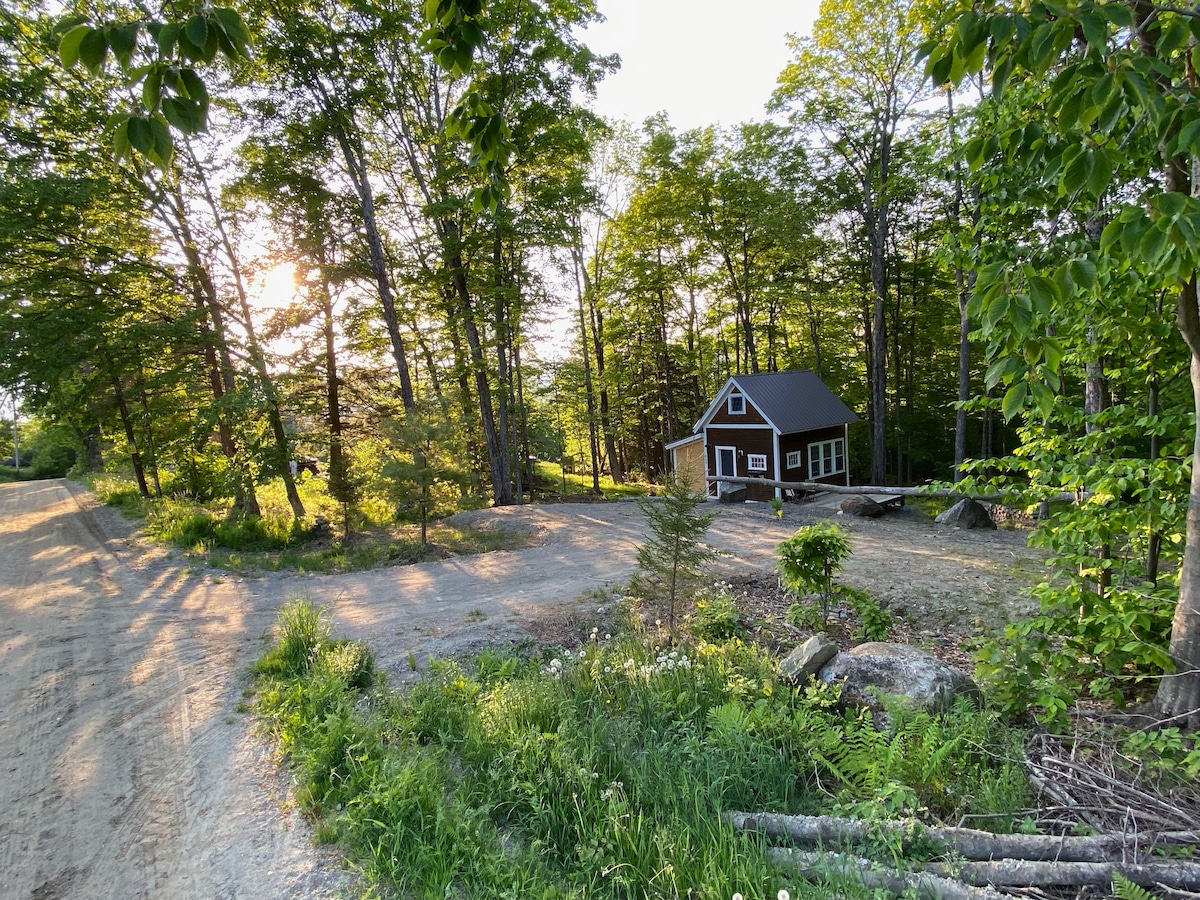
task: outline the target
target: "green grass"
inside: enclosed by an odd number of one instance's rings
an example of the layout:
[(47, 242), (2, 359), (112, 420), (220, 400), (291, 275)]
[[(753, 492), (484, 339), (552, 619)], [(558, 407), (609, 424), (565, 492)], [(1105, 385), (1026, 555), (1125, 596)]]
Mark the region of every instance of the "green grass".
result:
[[(591, 494), (593, 481), (591, 475), (565, 473), (557, 463), (540, 460), (536, 464), (535, 473), (538, 482), (537, 489), (540, 495), (571, 497)], [(635, 482), (616, 484), (608, 475), (601, 475), (599, 480), (601, 492), (605, 498), (611, 500), (633, 498), (648, 495), (651, 485)]]
[(259, 664), (258, 714), (280, 742), (298, 778), (298, 794), (323, 840), (336, 843), (372, 883), (407, 897), (579, 897), (596, 898), (773, 896), (784, 886), (795, 896), (819, 896), (823, 890), (790, 882), (768, 864), (762, 839), (733, 831), (720, 817), (723, 810), (913, 814), (953, 821), (964, 815), (989, 816), (992, 827), (1007, 829), (1027, 802), (1019, 736), (1001, 727), (993, 716), (963, 703), (947, 716), (899, 715), (894, 734), (880, 734), (865, 714), (837, 711), (829, 689), (796, 689), (777, 681), (773, 659), (739, 641), (664, 646), (635, 631), (579, 649), (528, 657), (489, 650), (467, 665), (440, 660), (404, 695), (379, 685), (363, 694), (345, 674), (319, 662), (337, 642), (324, 633), (314, 645), (307, 636), (320, 630), (321, 614), (305, 606), (303, 625), (283, 624), (280, 641)]
[(429, 525), (428, 544), (422, 547), (417, 524), (397, 524), (384, 518), (389, 505), (371, 500), (362, 503), (354, 521), (356, 530), (348, 541), (314, 528), (318, 515), (331, 523), (340, 521), (340, 510), (329, 496), (321, 479), (302, 478), (298, 485), (307, 514), (303, 522), (294, 522), (281, 482), (268, 483), (257, 490), (263, 516), (255, 519), (229, 518), (229, 502), (203, 504), (182, 498), (145, 499), (128, 480), (111, 475), (91, 478), (88, 485), (109, 505), (120, 509), (127, 515), (144, 520), (148, 534), (220, 569), (241, 573), (273, 571), (332, 573), (346, 572), (529, 546), (530, 536), (506, 531), (460, 529), (436, 521)]

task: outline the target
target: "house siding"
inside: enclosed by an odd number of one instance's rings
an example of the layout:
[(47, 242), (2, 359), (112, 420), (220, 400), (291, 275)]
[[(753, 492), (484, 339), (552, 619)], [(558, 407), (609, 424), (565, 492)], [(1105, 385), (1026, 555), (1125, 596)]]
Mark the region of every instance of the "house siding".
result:
[(729, 414), (727, 401), (723, 400), (713, 416), (709, 427), (724, 425), (739, 425), (768, 426), (767, 420), (747, 397), (745, 401), (745, 412), (741, 414)]
[(672, 448), (675, 471), (694, 492), (704, 493), (706, 489), (704, 458), (704, 442), (700, 435), (695, 439)]
[[(821, 483), (841, 485), (848, 484), (849, 461), (847, 458), (847, 472), (813, 479), (809, 470), (808, 446), (812, 444), (846, 437), (846, 426), (840, 425), (826, 428), (780, 436), (781, 469), (783, 481), (815, 481)], [(787, 454), (798, 450), (801, 454), (802, 467), (789, 469), (786, 465)]]
[[(770, 427), (765, 425), (760, 428), (722, 428), (711, 425), (706, 431), (707, 472), (716, 473), (716, 446), (735, 446), (738, 450), (736, 465), (738, 477), (750, 478), (759, 476), (771, 479), (775, 470), (774, 443), (774, 433)], [(747, 499), (764, 501), (775, 495), (775, 489), (768, 486), (748, 485)], [(767, 460), (766, 472), (749, 472), (747, 454), (763, 454)]]

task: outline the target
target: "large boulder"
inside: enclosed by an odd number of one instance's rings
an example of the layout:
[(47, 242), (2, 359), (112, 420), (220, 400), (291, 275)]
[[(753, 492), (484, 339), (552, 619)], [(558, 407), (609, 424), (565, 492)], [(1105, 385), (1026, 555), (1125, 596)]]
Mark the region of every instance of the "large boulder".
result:
[(816, 634), (791, 652), (780, 664), (780, 672), (787, 678), (798, 683), (805, 683), (810, 675), (814, 675), (839, 653), (839, 648), (823, 634)]
[(868, 496), (851, 496), (841, 502), (840, 508), (843, 514), (869, 518), (878, 518), (884, 515), (885, 509), (882, 505)]
[(973, 528), (996, 529), (996, 525), (986, 508), (977, 502), (969, 498), (964, 498), (949, 509), (937, 516), (935, 520), (937, 524), (948, 525), (959, 528)]
[(959, 695), (965, 695), (979, 701), (979, 689), (971, 677), (914, 646), (894, 643), (870, 642), (838, 654), (817, 673), (820, 680), (831, 685), (842, 684), (841, 702), (845, 705), (865, 707), (873, 712), (877, 724), (886, 725), (886, 707), (882, 698), (898, 698), (901, 703), (908, 703), (932, 711), (948, 709)]

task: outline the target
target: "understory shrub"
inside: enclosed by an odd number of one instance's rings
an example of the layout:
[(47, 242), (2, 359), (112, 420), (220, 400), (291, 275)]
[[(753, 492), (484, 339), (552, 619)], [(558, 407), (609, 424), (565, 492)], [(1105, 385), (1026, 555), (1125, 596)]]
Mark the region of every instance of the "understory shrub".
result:
[(695, 638), (713, 642), (718, 642), (741, 636), (745, 630), (733, 595), (728, 585), (723, 582), (718, 582), (711, 588), (700, 593), (696, 599), (694, 612), (690, 615), (688, 623), (689, 631)]
[[(733, 831), (720, 814), (733, 809), (815, 813), (838, 808), (951, 817), (994, 814), (993, 826), (1006, 829), (1024, 801), (1016, 742), (993, 716), (963, 705), (944, 717), (912, 714), (889, 736), (875, 730), (868, 715), (839, 711), (836, 690), (814, 685), (799, 690), (777, 680), (774, 660), (737, 640), (661, 646), (640, 632), (531, 657), (493, 649), (470, 665), (435, 660), (423, 679), (402, 695), (377, 684), (366, 694), (347, 673), (361, 668), (334, 664), (342, 657), (310, 605), (287, 608), (289, 623), (259, 666), (258, 712), (278, 736), (302, 785), (300, 800), (321, 823), (319, 834), (337, 839), (370, 879), (409, 897), (689, 897), (774, 896), (782, 882), (765, 857), (762, 837)], [(881, 794), (898, 800), (880, 807)]]
[(1064, 584), (1043, 583), (1032, 591), (1041, 603), (1040, 615), (1006, 625), (1002, 637), (984, 642), (976, 653), (977, 676), (993, 702), (1014, 716), (1032, 714), (1046, 725), (1065, 725), (1067, 714), (1079, 697), (1087, 696), (1121, 707), (1147, 698), (1156, 687), (1159, 674), (1172, 668), (1166, 645), (1178, 592), (1178, 585), (1151, 589), (1148, 584), (1134, 587), (1109, 587), (1101, 594), (1083, 580), (1073, 579)]

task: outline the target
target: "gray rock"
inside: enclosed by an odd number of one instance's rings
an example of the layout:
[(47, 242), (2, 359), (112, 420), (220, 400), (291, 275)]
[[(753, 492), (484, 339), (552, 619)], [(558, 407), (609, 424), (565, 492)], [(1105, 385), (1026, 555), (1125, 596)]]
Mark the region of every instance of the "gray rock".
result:
[(807, 681), (808, 677), (815, 674), (839, 653), (838, 647), (823, 634), (816, 634), (791, 652), (780, 664), (780, 670), (784, 677), (799, 683)]
[(746, 500), (747, 494), (747, 487), (743, 485), (734, 485), (722, 484), (718, 496), (718, 500), (723, 503), (742, 503)]
[(969, 498), (964, 498), (949, 509), (937, 516), (935, 520), (937, 524), (949, 525), (959, 528), (973, 528), (996, 529), (996, 524), (992, 519), (987, 509), (977, 502)]
[(843, 514), (869, 518), (878, 518), (883, 516), (886, 508), (868, 496), (851, 496), (841, 502), (840, 507)]
[(903, 703), (909, 703), (931, 711), (948, 709), (959, 695), (965, 695), (979, 701), (979, 689), (971, 677), (911, 645), (879, 642), (863, 644), (837, 655), (819, 671), (818, 678), (829, 685), (842, 684), (841, 701), (843, 705), (864, 707), (873, 712), (877, 726), (887, 727), (886, 708), (881, 697), (898, 698)]

